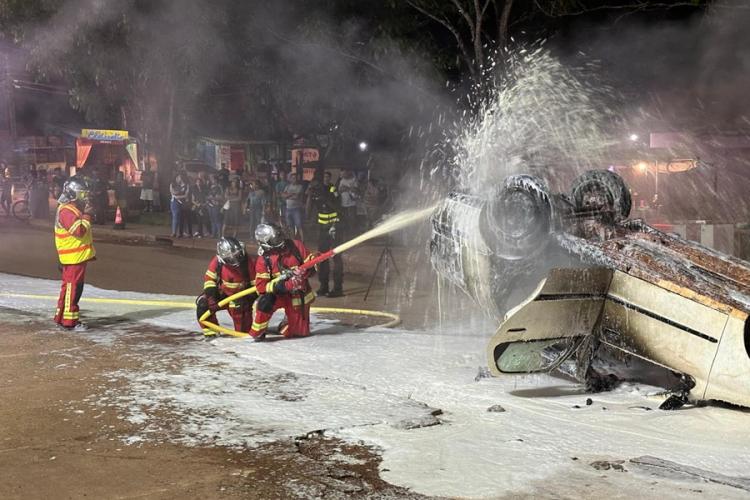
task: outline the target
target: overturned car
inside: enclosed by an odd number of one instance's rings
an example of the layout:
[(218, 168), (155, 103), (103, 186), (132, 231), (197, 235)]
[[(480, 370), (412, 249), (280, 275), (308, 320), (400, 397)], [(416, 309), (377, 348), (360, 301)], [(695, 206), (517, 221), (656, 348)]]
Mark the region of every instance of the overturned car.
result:
[(637, 358), (667, 369), (676, 376), (673, 396), (665, 402), (665, 407), (677, 407), (687, 401), (717, 400), (750, 407), (750, 264), (655, 229), (638, 220), (629, 220), (631, 197), (623, 180), (611, 171), (589, 171), (574, 181), (570, 194), (551, 194), (541, 180), (527, 175), (510, 176), (485, 199), (459, 193), (451, 194), (432, 215), (431, 261), (435, 270), (469, 295), (502, 322), (487, 348), (490, 371), (496, 375), (559, 371), (595, 389), (606, 389), (613, 377), (593, 362), (605, 351)]

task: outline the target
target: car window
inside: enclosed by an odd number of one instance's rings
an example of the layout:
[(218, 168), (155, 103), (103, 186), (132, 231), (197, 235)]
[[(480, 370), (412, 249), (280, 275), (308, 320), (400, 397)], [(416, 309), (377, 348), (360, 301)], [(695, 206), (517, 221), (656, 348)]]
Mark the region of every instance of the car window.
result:
[(496, 367), (503, 373), (531, 373), (548, 371), (556, 367), (568, 358), (580, 345), (584, 337), (575, 337), (571, 338), (563, 338), (515, 342), (498, 345), (495, 351)]

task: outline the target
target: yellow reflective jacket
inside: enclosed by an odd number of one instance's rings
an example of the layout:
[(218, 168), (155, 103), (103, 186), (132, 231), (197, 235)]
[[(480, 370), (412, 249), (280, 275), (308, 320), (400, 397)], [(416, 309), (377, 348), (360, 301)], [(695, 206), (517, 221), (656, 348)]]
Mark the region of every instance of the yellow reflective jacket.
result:
[(96, 253), (93, 245), (91, 223), (73, 203), (66, 203), (58, 206), (55, 219), (55, 242), (60, 263), (64, 265), (83, 263), (94, 258)]

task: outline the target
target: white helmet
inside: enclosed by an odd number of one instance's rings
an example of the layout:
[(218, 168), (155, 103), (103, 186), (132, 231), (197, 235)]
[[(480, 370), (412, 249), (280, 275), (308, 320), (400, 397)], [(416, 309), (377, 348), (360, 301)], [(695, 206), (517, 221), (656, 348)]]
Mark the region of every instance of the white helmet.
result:
[(285, 239), (282, 228), (274, 223), (262, 223), (257, 226), (255, 232), (255, 237), (260, 246), (264, 250), (268, 250), (283, 247)]
[(217, 243), (217, 259), (223, 264), (234, 267), (238, 267), (246, 256), (245, 248), (244, 245), (235, 238), (231, 237), (222, 237)]
[(74, 176), (65, 182), (63, 186), (61, 198), (64, 198), (68, 201), (85, 203), (88, 199), (89, 195), (89, 188), (86, 181), (80, 178)]

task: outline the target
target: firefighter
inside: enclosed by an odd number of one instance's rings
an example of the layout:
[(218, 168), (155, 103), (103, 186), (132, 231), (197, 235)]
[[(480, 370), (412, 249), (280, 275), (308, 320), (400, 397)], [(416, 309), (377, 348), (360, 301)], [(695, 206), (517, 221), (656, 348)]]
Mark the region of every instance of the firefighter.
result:
[(85, 272), (87, 263), (95, 258), (96, 253), (93, 244), (91, 222), (94, 210), (90, 200), (88, 185), (80, 178), (72, 177), (64, 184), (55, 218), (55, 243), (62, 272), (62, 285), (54, 320), (60, 326), (67, 329), (86, 330), (85, 325), (80, 322), (78, 303), (83, 292)]
[(259, 296), (255, 306), (255, 316), (249, 333), (256, 341), (263, 340), (270, 320), (274, 312), (279, 309), (284, 309), (287, 317), (280, 328), (280, 333), (285, 337), (304, 337), (310, 335), (309, 314), (310, 305), (315, 297), (308, 280), (312, 270), (302, 271), (296, 268), (313, 257), (301, 241), (286, 239), (281, 229), (277, 224), (259, 224), (254, 232), (259, 245), (259, 256), (256, 262), (256, 285)]
[[(331, 174), (327, 172), (324, 175), (324, 181), (313, 194), (313, 201), (316, 206), (318, 230), (318, 249), (321, 253), (332, 249), (336, 246), (337, 226), (339, 219), (338, 209), (339, 201), (336, 186), (331, 183)], [(333, 260), (333, 289), (329, 291), (330, 262), (326, 260), (319, 265), (319, 278), (320, 286), (316, 295), (326, 295), (331, 298), (343, 296), (343, 261), (341, 255), (334, 255)]]
[[(204, 276), (204, 292), (196, 300), (196, 312), (199, 320), (206, 311), (212, 312), (208, 320), (216, 325), (216, 312), (221, 309), (227, 309), (233, 321), (235, 330), (241, 332), (248, 332), (252, 322), (252, 307), (257, 295), (251, 294), (231, 302), (223, 307), (218, 306), (221, 300), (253, 286), (255, 279), (255, 258), (248, 255), (243, 244), (233, 237), (223, 237), (218, 241), (216, 254), (210, 261)], [(216, 336), (215, 332), (201, 325), (205, 337)]]

